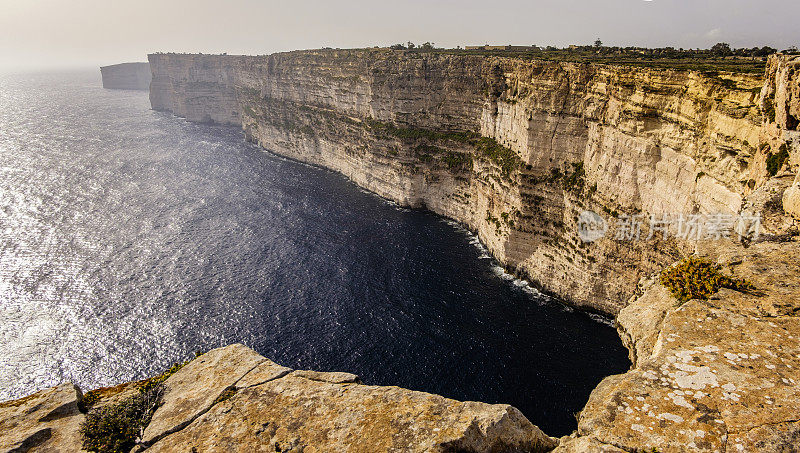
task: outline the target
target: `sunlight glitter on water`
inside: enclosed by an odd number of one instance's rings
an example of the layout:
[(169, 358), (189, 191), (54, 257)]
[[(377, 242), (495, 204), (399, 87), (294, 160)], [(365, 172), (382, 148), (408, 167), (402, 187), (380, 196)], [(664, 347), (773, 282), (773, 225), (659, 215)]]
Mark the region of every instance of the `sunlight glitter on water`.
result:
[(273, 156), (245, 142), (239, 129), (195, 124), (150, 110), (146, 92), (101, 90), (97, 73), (0, 76), (0, 401), (70, 380), (87, 389), (147, 377), (196, 352), (240, 341), (287, 367), (354, 372), (369, 384), (395, 385), (461, 399), (514, 404), (549, 434), (569, 433), (575, 425), (573, 416), (602, 377), (628, 369), (627, 353), (613, 329), (565, 307), (503, 271), (475, 236), (458, 224), (421, 211), (403, 208), (361, 189), (335, 173)]

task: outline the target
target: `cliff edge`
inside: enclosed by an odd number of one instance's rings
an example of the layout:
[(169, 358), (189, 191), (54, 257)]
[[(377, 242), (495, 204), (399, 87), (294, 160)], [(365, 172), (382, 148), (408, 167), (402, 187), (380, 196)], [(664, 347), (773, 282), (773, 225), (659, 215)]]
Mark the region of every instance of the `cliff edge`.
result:
[(763, 242), (746, 247), (728, 243), (702, 244), (696, 254), (718, 265), (727, 273), (751, 282), (755, 290), (744, 292), (724, 288), (706, 300), (695, 299), (680, 304), (658, 280), (643, 280), (641, 292), (617, 317), (617, 327), (631, 354), (633, 365), (628, 373), (606, 378), (597, 386), (579, 417), (578, 432), (562, 440), (558, 452), (686, 451), (729, 452), (795, 452), (800, 444), (800, 332), (800, 262), (800, 241)]
[(558, 442), (546, 436), (514, 407), (473, 402), (459, 402), (434, 395), (397, 388), (362, 385), (355, 374), (293, 370), (276, 364), (243, 345), (232, 345), (203, 354), (163, 377), (93, 391), (84, 396), (73, 384), (65, 384), (18, 400), (0, 404), (0, 452), (40, 451), (80, 451), (83, 447), (106, 451), (202, 452), (310, 452), (365, 452), (388, 451), (421, 452), (535, 452), (551, 450)]
[[(607, 378), (596, 389), (580, 415), (577, 433), (560, 440), (559, 452), (797, 451), (800, 440), (798, 379), (800, 333), (796, 223), (800, 218), (800, 109), (800, 56), (771, 55), (763, 75), (514, 59), (499, 57), (364, 49), (303, 51), (255, 57), (160, 54), (149, 56), (153, 71), (151, 106), (194, 120), (242, 126), (248, 139), (277, 154), (336, 170), (357, 184), (405, 206), (423, 207), (466, 224), (507, 268), (578, 306), (615, 315), (620, 335), (630, 352), (633, 366), (628, 373)], [(703, 257), (752, 288), (714, 290), (710, 297), (678, 301), (658, 280), (659, 272), (688, 255)], [(758, 217), (761, 237), (705, 237), (655, 229), (652, 222), (666, 215), (713, 218)], [(592, 242), (579, 240), (579, 221), (586, 210), (601, 216), (609, 231)], [(623, 224), (619, 219), (651, 219), (651, 224)]]

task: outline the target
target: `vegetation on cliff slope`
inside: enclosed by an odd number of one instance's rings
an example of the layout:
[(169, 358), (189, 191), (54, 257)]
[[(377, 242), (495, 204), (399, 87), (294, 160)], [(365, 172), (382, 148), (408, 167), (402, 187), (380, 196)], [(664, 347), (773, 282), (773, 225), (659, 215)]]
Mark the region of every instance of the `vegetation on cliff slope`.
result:
[(93, 452), (106, 453), (129, 452), (136, 444), (136, 439), (140, 437), (149, 423), (156, 409), (160, 405), (164, 390), (164, 381), (192, 360), (174, 364), (170, 369), (163, 373), (139, 383), (138, 393), (120, 402), (97, 409), (91, 409), (92, 405), (96, 404), (101, 391), (89, 391), (84, 397), (83, 406), (89, 410), (85, 420), (81, 425), (80, 430), (84, 449)]
[[(438, 131), (426, 129), (409, 127), (397, 127), (392, 124), (369, 119), (365, 124), (377, 135), (394, 137), (404, 141), (414, 141), (423, 140), (434, 143), (438, 142), (453, 141), (471, 146), (476, 150), (476, 157), (485, 159), (495, 164), (500, 170), (504, 177), (508, 177), (522, 166), (522, 161), (513, 150), (500, 144), (496, 140), (471, 131), (464, 132), (458, 131)], [(442, 160), (450, 170), (472, 170), (472, 156), (464, 153), (450, 152), (445, 152)], [(417, 156), (428, 156), (433, 151), (444, 151), (439, 147), (426, 144), (416, 146)], [(421, 157), (425, 161), (429, 161), (428, 157)]]
[(766, 161), (767, 171), (770, 176), (775, 176), (780, 170), (783, 166), (786, 161), (789, 157), (788, 149), (786, 144), (782, 144), (779, 150), (779, 152), (774, 154), (770, 153)]
[(676, 265), (665, 269), (660, 276), (661, 283), (671, 291), (681, 304), (694, 299), (707, 300), (722, 288), (728, 288), (741, 291), (753, 290), (753, 285), (745, 280), (726, 276), (721, 273), (721, 267), (705, 259), (697, 257), (688, 257)]

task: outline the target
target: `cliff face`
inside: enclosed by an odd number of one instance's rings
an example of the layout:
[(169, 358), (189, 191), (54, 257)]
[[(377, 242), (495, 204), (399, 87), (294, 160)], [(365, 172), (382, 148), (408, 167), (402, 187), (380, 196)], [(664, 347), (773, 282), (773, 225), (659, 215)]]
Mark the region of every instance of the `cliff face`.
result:
[[(640, 277), (652, 274), (692, 247), (691, 243), (673, 239), (617, 241), (615, 218), (620, 213), (648, 215), (739, 213), (744, 198), (767, 181), (767, 158), (790, 139), (775, 132), (763, 100), (766, 88), (762, 77), (584, 64), (531, 61), (493, 57), (410, 53), (379, 50), (326, 50), (293, 52), (260, 57), (159, 54), (149, 56), (154, 76), (150, 94), (154, 109), (171, 111), (190, 120), (242, 125), (248, 138), (275, 153), (340, 171), (361, 186), (406, 206), (424, 207), (468, 225), (506, 267), (577, 305), (615, 314), (627, 303)], [(586, 245), (578, 237), (577, 217), (584, 209), (602, 214), (610, 225), (606, 238)], [(797, 82), (793, 72), (777, 83), (777, 87)], [(771, 60), (770, 67), (786, 66), (786, 61)]]
[[(790, 163), (795, 167), (800, 163), (800, 74), (800, 57), (784, 56), (777, 56), (770, 59), (767, 69), (767, 81), (761, 95), (761, 102), (765, 110), (769, 114), (767, 130), (771, 142), (780, 153), (780, 146), (786, 144), (789, 154)], [(783, 198), (783, 206), (787, 213), (800, 220), (800, 172), (797, 172), (794, 182), (786, 191)]]
[(236, 65), (239, 59), (235, 57), (226, 58), (222, 56), (186, 55), (181, 56), (159, 54), (148, 56), (153, 77), (150, 89), (150, 101), (153, 109), (170, 111), (191, 121), (227, 124), (240, 124), (240, 109), (236, 99), (235, 81), (234, 77)]
[(149, 63), (123, 63), (121, 64), (101, 67), (102, 82), (104, 88), (112, 89), (149, 90), (152, 76)]

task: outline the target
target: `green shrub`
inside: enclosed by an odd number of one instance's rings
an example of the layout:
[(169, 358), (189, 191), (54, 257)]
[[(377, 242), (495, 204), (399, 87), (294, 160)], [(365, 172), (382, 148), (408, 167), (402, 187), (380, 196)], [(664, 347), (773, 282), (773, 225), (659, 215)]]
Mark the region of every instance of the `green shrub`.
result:
[[(80, 428), (84, 450), (102, 453), (128, 452), (136, 445), (136, 438), (140, 438), (151, 419), (156, 409), (160, 405), (164, 390), (164, 381), (192, 360), (188, 360), (173, 365), (170, 369), (159, 375), (141, 382), (138, 393), (120, 402), (97, 409), (90, 410)], [(83, 403), (84, 407), (91, 407), (97, 400), (97, 392), (89, 391), (84, 399)]]
[(778, 153), (776, 154), (769, 154), (766, 161), (767, 167), (767, 171), (770, 176), (775, 176), (780, 170), (783, 166), (785, 162), (789, 157), (788, 150), (785, 144), (782, 144)]
[[(453, 141), (468, 144), (474, 147), (478, 156), (481, 156), (496, 164), (500, 169), (503, 176), (507, 177), (522, 166), (522, 161), (513, 150), (502, 145), (492, 138), (482, 136), (476, 132), (438, 131), (416, 128), (399, 128), (389, 123), (384, 123), (370, 118), (365, 121), (370, 130), (379, 135), (395, 137), (404, 141), (427, 140), (431, 142), (444, 141)], [(447, 155), (443, 160), (449, 164), (453, 162), (451, 168), (466, 168), (467, 163), (465, 158), (452, 155)], [(445, 150), (433, 145), (418, 145), (417, 150), (421, 146), (428, 146), (426, 150), (434, 154)], [(470, 157), (469, 165), (473, 161)]]
[(771, 123), (775, 123), (776, 119), (776, 112), (774, 102), (774, 96), (766, 100), (764, 113), (767, 120)]
[(521, 161), (514, 151), (500, 144), (494, 139), (486, 137), (479, 137), (474, 142), (477, 153), (481, 154), (499, 166), (504, 176), (509, 176), (512, 172), (520, 167)]
[(585, 171), (583, 162), (571, 162), (572, 171), (567, 171), (563, 176), (563, 184), (565, 189), (577, 193), (582, 192), (585, 185)]
[(119, 403), (107, 406), (97, 410), (90, 411), (85, 420), (81, 425), (80, 430), (83, 440), (83, 448), (89, 451), (105, 453), (127, 452), (135, 446), (135, 441), (142, 433), (151, 420), (153, 414), (160, 403), (164, 388), (163, 383), (159, 383), (148, 390), (137, 394)]
[(676, 265), (665, 269), (660, 276), (660, 282), (671, 291), (681, 304), (694, 299), (706, 300), (722, 288), (728, 288), (741, 291), (753, 290), (753, 285), (744, 279), (737, 279), (723, 275), (720, 271), (721, 267), (703, 258), (695, 257), (688, 257)]
[(442, 154), (445, 150), (439, 147), (431, 145), (425, 144), (421, 144), (416, 147), (416, 152), (420, 154)]
[(459, 170), (472, 171), (473, 165), (472, 156), (468, 154), (449, 151), (442, 157), (443, 162), (447, 165), (448, 169), (452, 171)]

